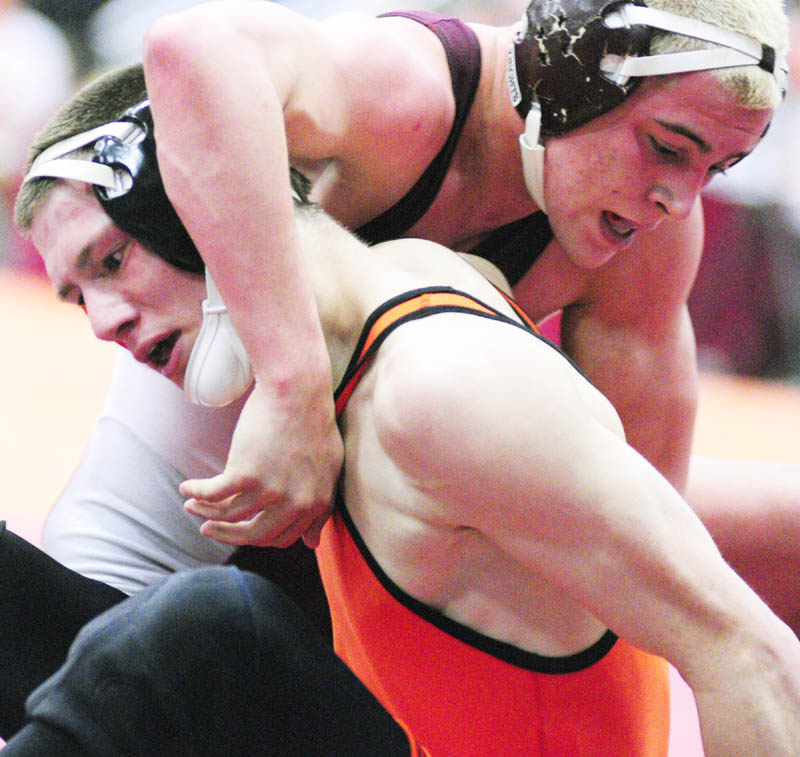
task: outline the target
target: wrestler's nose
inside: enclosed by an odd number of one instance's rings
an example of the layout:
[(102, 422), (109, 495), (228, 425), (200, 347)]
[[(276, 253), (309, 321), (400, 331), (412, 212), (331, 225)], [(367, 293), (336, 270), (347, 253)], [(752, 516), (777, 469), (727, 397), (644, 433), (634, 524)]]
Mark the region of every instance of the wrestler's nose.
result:
[(698, 196), (704, 185), (703, 180), (691, 175), (669, 177), (660, 183), (654, 184), (648, 189), (647, 196), (648, 201), (654, 204), (664, 216), (668, 216), (674, 220), (685, 220), (691, 212)]
[(92, 329), (97, 338), (106, 341), (113, 341), (127, 347), (126, 338), (132, 330), (137, 318), (137, 312), (134, 306), (118, 294), (113, 293), (90, 291), (83, 291), (84, 307), (89, 318)]

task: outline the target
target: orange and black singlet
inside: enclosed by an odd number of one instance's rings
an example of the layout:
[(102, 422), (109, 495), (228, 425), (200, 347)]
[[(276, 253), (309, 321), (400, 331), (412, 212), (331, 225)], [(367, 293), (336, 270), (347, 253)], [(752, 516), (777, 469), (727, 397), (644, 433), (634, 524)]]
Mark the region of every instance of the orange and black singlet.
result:
[[(578, 654), (562, 657), (543, 657), (486, 636), (448, 618), (407, 594), (384, 573), (357, 531), (340, 496), (338, 508), (325, 527), (317, 556), (331, 610), (336, 652), (406, 730), (419, 753), (439, 757), (544, 755), (578, 757), (654, 756), (667, 754), (669, 725), (668, 663), (629, 645), (609, 631), (596, 644)], [(337, 392), (337, 414), (341, 412), (367, 364), (389, 332), (406, 321), (445, 312), (458, 312), (500, 320), (517, 327), (531, 329), (467, 295), (445, 287), (413, 291), (387, 302), (368, 319), (348, 370)]]

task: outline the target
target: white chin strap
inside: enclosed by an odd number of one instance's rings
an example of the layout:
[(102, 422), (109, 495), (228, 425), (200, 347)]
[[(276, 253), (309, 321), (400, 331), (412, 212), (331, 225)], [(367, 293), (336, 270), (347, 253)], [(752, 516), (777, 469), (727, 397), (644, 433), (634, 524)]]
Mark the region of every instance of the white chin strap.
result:
[(525, 121), (525, 131), (519, 138), (525, 183), (529, 193), (536, 203), (541, 211), (547, 214), (544, 198), (544, 161), (545, 147), (539, 141), (541, 118), (541, 109), (538, 102), (534, 102)]
[[(600, 69), (608, 78), (622, 86), (632, 77), (653, 76), (760, 64), (764, 55), (764, 47), (753, 38), (693, 19), (644, 6), (625, 4), (606, 16), (604, 22), (610, 29), (639, 24), (714, 43), (719, 46), (708, 49), (638, 57), (624, 57), (608, 54), (600, 61)], [(547, 213), (544, 198), (544, 159), (545, 147), (539, 142), (541, 118), (540, 104), (534, 102), (525, 120), (525, 131), (519, 138), (526, 187), (541, 211)], [(773, 73), (778, 89), (785, 90), (789, 69), (785, 55), (776, 52)], [(523, 32), (528, 17), (523, 14)]]
[(251, 385), (253, 376), (249, 359), (227, 311), (226, 307), (209, 273), (206, 268), (207, 299), (202, 302), (203, 322), (189, 359), (184, 382), (184, 390), (189, 400), (195, 404), (213, 407), (222, 407), (239, 398)]

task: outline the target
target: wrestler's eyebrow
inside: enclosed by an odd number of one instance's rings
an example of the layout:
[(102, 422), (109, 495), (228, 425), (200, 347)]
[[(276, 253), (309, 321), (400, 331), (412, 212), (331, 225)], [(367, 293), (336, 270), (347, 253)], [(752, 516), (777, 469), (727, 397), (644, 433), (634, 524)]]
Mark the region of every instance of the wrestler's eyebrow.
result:
[[(94, 248), (94, 245), (90, 243), (85, 246), (78, 255), (76, 261), (77, 268), (82, 271), (87, 268)], [(57, 295), (58, 299), (62, 301), (67, 300), (71, 291), (75, 287), (72, 285), (64, 285), (58, 288)]]
[(668, 122), (656, 119), (657, 123), (667, 130), (684, 137), (695, 143), (699, 147), (702, 152), (706, 153), (711, 152), (712, 148), (707, 142), (693, 132), (682, 125)]

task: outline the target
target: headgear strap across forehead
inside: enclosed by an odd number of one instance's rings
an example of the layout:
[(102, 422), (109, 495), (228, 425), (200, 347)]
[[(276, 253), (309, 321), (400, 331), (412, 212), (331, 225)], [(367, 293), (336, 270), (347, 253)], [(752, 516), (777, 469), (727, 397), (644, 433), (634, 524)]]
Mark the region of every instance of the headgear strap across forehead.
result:
[[(117, 226), (172, 265), (192, 273), (202, 273), (204, 269), (202, 258), (166, 195), (158, 167), (149, 101), (145, 100), (127, 111), (118, 121), (109, 123), (57, 143), (41, 153), (34, 162), (24, 180), (46, 176), (84, 181), (92, 184), (95, 195), (105, 211)], [(63, 157), (76, 150), (94, 144), (94, 155), (91, 161)]]
[[(522, 117), (526, 118), (533, 103), (537, 101), (541, 109), (541, 131), (544, 136), (560, 135), (619, 105), (636, 87), (643, 77), (755, 64), (772, 73), (780, 90), (785, 90), (788, 68), (785, 56), (749, 37), (694, 19), (647, 7), (642, 0), (538, 0), (527, 7), (521, 29), (509, 54), (508, 79), (512, 101)], [(670, 32), (714, 43), (714, 48), (657, 55), (648, 54), (654, 31)]]
[[(643, 77), (756, 64), (773, 75), (780, 90), (785, 91), (789, 68), (785, 56), (752, 38), (697, 20), (647, 7), (643, 0), (537, 0), (529, 5), (507, 61), (507, 81), (512, 102), (527, 124), (520, 140), (526, 186), (541, 209), (546, 212), (543, 188), (544, 149), (539, 137), (561, 135), (614, 108), (632, 93)], [(649, 55), (651, 37), (656, 30), (675, 33), (713, 43), (714, 48), (657, 55)]]

